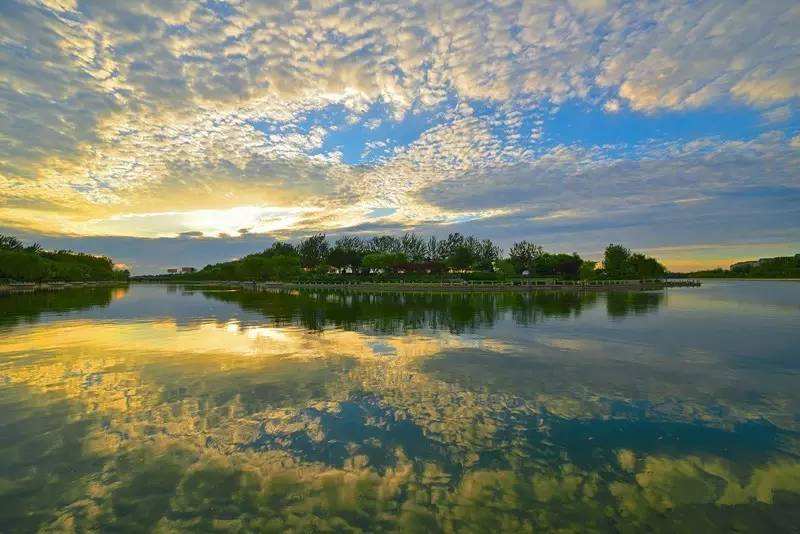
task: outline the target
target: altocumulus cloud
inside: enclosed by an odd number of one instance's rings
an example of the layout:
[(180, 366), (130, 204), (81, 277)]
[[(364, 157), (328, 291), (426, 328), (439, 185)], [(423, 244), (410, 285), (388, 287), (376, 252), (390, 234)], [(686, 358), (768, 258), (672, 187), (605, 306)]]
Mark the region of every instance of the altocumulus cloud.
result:
[[(695, 246), (704, 240), (800, 243), (799, 212), (786, 202), (800, 189), (797, 108), (800, 89), (800, 6), (795, 2), (617, 2), (598, 0), (559, 2), (337, 2), (30, 0), (10, 0), (0, 4), (0, 225), (10, 231), (75, 241), (103, 235), (90, 243), (200, 235), (220, 238), (181, 239), (180, 247), (201, 246), (211, 260), (222, 259), (243, 242), (237, 231), (286, 238), (316, 232), (423, 229), (439, 233), (464, 228), (502, 240), (553, 235), (580, 251), (594, 240), (622, 237), (646, 246)], [(635, 124), (610, 143), (592, 134), (617, 124)], [(687, 128), (680, 124), (705, 122), (727, 115), (744, 118), (736, 124)], [(710, 212), (730, 231), (688, 232), (685, 226), (708, 227)], [(152, 257), (125, 257), (127, 264), (158, 268)], [(563, 114), (573, 108), (590, 123)]]

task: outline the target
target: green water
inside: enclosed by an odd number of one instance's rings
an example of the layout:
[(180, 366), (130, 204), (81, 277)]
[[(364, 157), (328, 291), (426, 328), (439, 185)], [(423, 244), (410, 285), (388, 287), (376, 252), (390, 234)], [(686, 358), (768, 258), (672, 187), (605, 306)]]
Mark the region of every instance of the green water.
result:
[(310, 292), (252, 292), (225, 288), (146, 285), (0, 296), (0, 532), (68, 531), (465, 532), (798, 532), (800, 510), (800, 283), (709, 281), (703, 287), (639, 293), (421, 294)]

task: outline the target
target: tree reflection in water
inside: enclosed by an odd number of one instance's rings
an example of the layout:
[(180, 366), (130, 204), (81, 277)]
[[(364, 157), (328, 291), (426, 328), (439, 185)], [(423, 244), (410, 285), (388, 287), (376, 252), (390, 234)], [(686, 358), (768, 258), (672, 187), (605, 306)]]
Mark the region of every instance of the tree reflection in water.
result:
[(36, 322), (43, 313), (64, 313), (94, 307), (106, 307), (115, 299), (123, 298), (127, 292), (127, 284), (113, 287), (68, 288), (46, 291), (0, 294), (0, 326), (12, 326), (22, 322)]
[[(115, 301), (111, 293), (60, 299), (21, 299), (16, 317), (43, 317), (50, 311), (73, 311), (37, 324), (6, 323), (0, 349), (0, 531), (51, 531), (414, 532), (655, 531), (791, 531), (800, 521), (800, 449), (797, 424), (798, 397), (787, 369), (734, 366), (726, 353), (690, 351), (628, 339), (615, 322), (613, 339), (598, 329), (608, 319), (636, 321), (666, 303), (662, 293), (405, 294), (186, 291), (178, 288)], [(241, 321), (214, 307), (191, 319), (168, 316), (166, 303), (196, 298), (257, 313)]]
[(391, 334), (413, 329), (426, 328), (461, 333), (473, 331), (482, 327), (490, 327), (509, 314), (517, 325), (531, 325), (545, 318), (564, 318), (575, 317), (605, 300), (609, 315), (618, 317), (655, 311), (664, 297), (663, 292), (613, 292), (604, 294), (569, 291), (513, 293), (400, 292), (296, 291), (266, 290), (224, 292), (210, 291), (203, 293), (209, 298), (238, 303), (244, 309), (261, 312), (277, 324), (298, 324), (310, 330), (320, 330), (330, 326), (348, 329), (368, 328), (377, 332)]

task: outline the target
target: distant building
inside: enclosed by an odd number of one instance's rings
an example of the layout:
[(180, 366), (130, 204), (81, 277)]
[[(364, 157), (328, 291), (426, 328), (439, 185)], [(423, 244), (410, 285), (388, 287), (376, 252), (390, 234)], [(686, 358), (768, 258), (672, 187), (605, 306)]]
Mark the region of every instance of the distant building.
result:
[(176, 274), (178, 273), (178, 269), (176, 268), (169, 268), (168, 270), (167, 268), (167, 273), (170, 274)]
[(181, 269), (181, 273), (185, 274), (192, 273), (196, 272), (196, 269), (193, 267), (182, 267)]

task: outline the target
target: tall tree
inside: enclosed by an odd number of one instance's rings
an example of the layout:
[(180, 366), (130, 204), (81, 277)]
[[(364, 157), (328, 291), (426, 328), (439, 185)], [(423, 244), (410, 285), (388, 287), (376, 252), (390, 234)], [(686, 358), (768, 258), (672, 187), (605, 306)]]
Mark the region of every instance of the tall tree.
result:
[(300, 263), (303, 268), (314, 268), (325, 262), (329, 247), (324, 234), (317, 234), (302, 240), (298, 246), (298, 250), (300, 257)]
[(374, 253), (398, 253), (402, 252), (402, 244), (400, 240), (392, 236), (385, 235), (383, 236), (378, 236), (374, 237), (369, 241), (368, 246), (369, 252)]
[(411, 262), (423, 262), (426, 258), (427, 247), (424, 240), (416, 234), (412, 233), (406, 233), (401, 239), (402, 251)]
[(598, 276), (598, 272), (596, 270), (596, 262), (588, 260), (584, 260), (580, 265), (579, 274), (579, 278), (582, 280), (593, 280)]
[(499, 260), (502, 254), (501, 248), (493, 243), (490, 239), (484, 239), (479, 243), (476, 264), (477, 268), (484, 271), (492, 271), (495, 265)]
[(472, 266), (476, 259), (473, 250), (465, 244), (461, 244), (452, 248), (447, 258), (447, 265), (452, 269), (458, 271), (463, 271), (468, 269)]
[(604, 258), (604, 268), (608, 277), (614, 279), (620, 279), (634, 275), (629, 263), (631, 256), (631, 251), (622, 245), (618, 244), (611, 244), (605, 249)]
[(343, 236), (337, 240), (328, 255), (328, 263), (332, 266), (338, 269), (344, 269), (348, 267), (355, 271), (360, 268), (365, 252), (365, 248), (361, 239), (356, 236)]
[(440, 242), (436, 236), (430, 236), (427, 242), (427, 246), (426, 253), (427, 259), (432, 262), (439, 262), (442, 258), (440, 254)]
[(533, 243), (523, 240), (524, 241), (514, 243), (509, 251), (509, 258), (519, 274), (527, 270), (531, 273), (535, 273), (536, 261), (542, 256), (543, 252), (542, 247)]
[(20, 240), (13, 236), (5, 235), (0, 234), (0, 249), (7, 250), (19, 251), (23, 249), (23, 244)]
[(465, 244), (465, 237), (460, 233), (456, 232), (454, 233), (450, 233), (446, 239), (440, 244), (440, 253), (445, 260), (454, 253), (455, 250)]
[(663, 276), (666, 274), (666, 270), (665, 266), (652, 257), (648, 257), (640, 253), (635, 253), (631, 255), (629, 262), (632, 272), (640, 279), (658, 278)]
[(360, 252), (364, 252), (366, 247), (362, 239), (357, 236), (345, 235), (335, 241), (335, 246), (346, 250)]
[(289, 243), (277, 241), (272, 244), (270, 248), (267, 249), (261, 254), (266, 257), (283, 256), (296, 256), (298, 253), (294, 246)]

